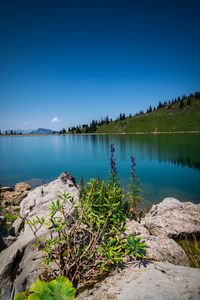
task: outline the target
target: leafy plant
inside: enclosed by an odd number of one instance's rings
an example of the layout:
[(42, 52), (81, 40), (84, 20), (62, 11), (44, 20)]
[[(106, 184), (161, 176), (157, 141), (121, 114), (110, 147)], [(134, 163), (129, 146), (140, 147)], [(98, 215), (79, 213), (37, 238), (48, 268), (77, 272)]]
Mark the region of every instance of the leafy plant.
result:
[(131, 256), (132, 258), (139, 259), (144, 259), (145, 257), (147, 247), (145, 243), (141, 241), (141, 237), (128, 236), (127, 238), (127, 242), (125, 247), (126, 249), (126, 254)]
[(15, 300), (43, 300), (41, 299), (50, 300), (74, 300), (76, 291), (71, 282), (66, 278), (62, 276), (58, 276), (57, 278), (49, 282), (41, 281), (43, 280), (38, 280), (33, 284), (28, 292), (24, 292), (20, 293), (15, 296)]
[[(140, 241), (140, 238), (126, 238), (125, 235), (126, 224), (128, 213), (124, 204), (125, 199), (125, 195), (118, 182), (114, 153), (114, 145), (111, 145), (111, 156), (110, 160), (111, 164), (111, 176), (108, 182), (98, 179), (91, 179), (85, 186), (82, 180), (79, 196), (79, 201), (75, 203), (74, 199), (67, 193), (63, 195), (58, 195), (57, 199), (53, 201), (49, 209), (49, 216), (47, 219), (38, 217), (27, 221), (37, 239), (38, 248), (43, 251), (45, 255), (44, 262), (46, 269), (41, 275), (41, 279), (48, 281), (55, 278), (59, 275), (67, 277), (78, 291), (87, 286), (96, 283), (98, 279), (104, 276), (114, 268), (123, 262), (124, 257), (128, 255), (133, 259), (143, 259), (145, 256), (146, 245)], [(38, 238), (38, 232), (42, 226), (47, 226), (50, 230), (50, 237), (46, 239)], [(132, 192), (132, 198), (136, 197), (136, 192)], [(52, 269), (52, 261), (54, 263)], [(57, 269), (55, 268), (56, 263)]]

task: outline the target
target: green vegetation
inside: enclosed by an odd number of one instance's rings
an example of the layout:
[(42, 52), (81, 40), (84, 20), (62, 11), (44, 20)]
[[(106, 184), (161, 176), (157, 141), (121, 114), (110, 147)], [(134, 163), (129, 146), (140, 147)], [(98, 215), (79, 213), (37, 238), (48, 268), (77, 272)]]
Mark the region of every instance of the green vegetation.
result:
[(133, 133), (142, 132), (146, 133), (167, 132), (196, 131), (200, 131), (200, 92), (196, 92), (196, 93), (174, 99), (163, 103), (159, 102), (157, 108), (149, 106), (146, 112), (141, 111), (133, 116), (132, 115), (126, 116), (124, 114), (120, 113), (119, 117), (115, 120), (109, 119), (107, 115), (107, 117), (99, 121), (93, 120), (89, 125), (85, 124), (81, 126), (72, 127), (68, 129), (68, 133), (72, 134), (73, 133), (77, 134), (80, 133)]
[(15, 220), (19, 217), (19, 213), (13, 213), (15, 212), (11, 213), (5, 213), (4, 215), (6, 219), (6, 221), (12, 224), (12, 222), (13, 224)]
[[(126, 213), (124, 202), (125, 195), (119, 185), (114, 181), (106, 184), (103, 180), (92, 179), (81, 189), (79, 203), (75, 204), (73, 199), (66, 193), (61, 197), (52, 203), (50, 210), (49, 219), (39, 218), (37, 217), (32, 220), (27, 220), (36, 237), (39, 229), (43, 226), (48, 226), (52, 233), (50, 238), (45, 240), (38, 237), (38, 247), (43, 250), (45, 254), (44, 263), (47, 268), (41, 276), (41, 278), (47, 281), (51, 278), (55, 278), (58, 275), (66, 276), (78, 290), (93, 284), (110, 272), (114, 268), (122, 264), (125, 256), (128, 255), (130, 259), (145, 259), (146, 246), (140, 239), (130, 238), (125, 235), (125, 225), (128, 213)], [(58, 269), (54, 274), (51, 266), (52, 261), (56, 263)], [(74, 205), (76, 205), (76, 213), (72, 218), (71, 214), (74, 209)], [(66, 214), (66, 207), (70, 208)]]
[[(78, 292), (83, 289), (94, 284), (105, 276), (115, 268), (123, 265), (126, 260), (140, 260), (145, 259), (146, 245), (140, 237), (128, 236), (125, 233), (130, 206), (136, 204), (138, 200), (138, 191), (135, 187), (126, 195), (118, 183), (114, 152), (115, 152), (114, 145), (111, 145), (111, 152), (110, 165), (111, 169), (109, 182), (107, 183), (99, 179), (91, 179), (85, 186), (82, 180), (79, 197), (79, 201), (75, 202), (73, 198), (66, 192), (53, 201), (49, 209), (49, 217), (46, 219), (37, 217), (32, 220), (26, 220), (37, 239), (37, 247), (44, 252), (44, 264), (46, 267), (45, 271), (41, 274), (40, 279), (47, 281), (57, 278), (57, 276), (63, 276), (69, 279)], [(37, 237), (38, 230), (43, 226), (47, 226), (51, 232), (50, 237), (46, 239)], [(132, 181), (131, 185), (135, 185), (135, 160), (132, 156), (131, 161), (131, 175)], [(54, 267), (51, 269), (52, 263)], [(55, 271), (55, 264), (57, 268)]]
[(182, 247), (186, 254), (189, 260), (190, 264), (190, 266), (196, 268), (200, 268), (200, 237), (193, 234), (190, 236), (185, 235), (187, 234), (183, 234), (175, 241)]
[(74, 300), (76, 291), (71, 282), (66, 278), (62, 276), (58, 276), (57, 278), (49, 282), (41, 281), (43, 280), (38, 280), (33, 284), (28, 292), (23, 292), (16, 295), (15, 300), (40, 300), (44, 299), (49, 300)]

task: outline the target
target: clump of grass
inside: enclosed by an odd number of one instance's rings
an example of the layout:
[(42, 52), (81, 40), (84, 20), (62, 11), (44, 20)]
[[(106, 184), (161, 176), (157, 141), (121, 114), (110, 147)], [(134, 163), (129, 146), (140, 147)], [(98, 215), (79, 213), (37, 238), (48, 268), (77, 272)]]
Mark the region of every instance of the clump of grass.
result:
[(189, 260), (190, 264), (190, 266), (196, 268), (200, 268), (200, 236), (193, 234), (189, 235), (183, 234), (176, 240), (177, 242), (185, 252)]

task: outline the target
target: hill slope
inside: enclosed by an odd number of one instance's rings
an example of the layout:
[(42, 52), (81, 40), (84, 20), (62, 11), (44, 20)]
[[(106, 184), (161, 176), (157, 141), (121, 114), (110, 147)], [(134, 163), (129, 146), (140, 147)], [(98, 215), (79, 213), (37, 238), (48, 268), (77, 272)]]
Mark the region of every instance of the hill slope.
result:
[(187, 106), (187, 100), (182, 101), (184, 104), (182, 108), (180, 108), (180, 102), (175, 103), (172, 105), (166, 105), (149, 113), (143, 114), (138, 116), (125, 118), (124, 120), (119, 120), (108, 123), (97, 127), (96, 133), (124, 133), (147, 132), (168, 132), (191, 131), (200, 131), (200, 99), (191, 98), (191, 104)]

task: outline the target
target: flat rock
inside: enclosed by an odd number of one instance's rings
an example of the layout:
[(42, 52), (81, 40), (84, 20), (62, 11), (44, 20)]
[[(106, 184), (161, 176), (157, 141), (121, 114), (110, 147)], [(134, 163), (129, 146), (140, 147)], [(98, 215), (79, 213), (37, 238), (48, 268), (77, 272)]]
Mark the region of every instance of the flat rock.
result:
[[(28, 219), (32, 220), (35, 216), (42, 217), (42, 216), (47, 217), (49, 212), (49, 208), (53, 200), (55, 200), (66, 191), (76, 200), (78, 197), (78, 189), (70, 179), (69, 176), (64, 176), (64, 173), (57, 179), (45, 185), (38, 187), (32, 191), (30, 191), (27, 197), (23, 199), (20, 205), (20, 218), (15, 222), (13, 230), (18, 233), (17, 240), (10, 246), (0, 253), (0, 299), (11, 300), (16, 291), (14, 290), (20, 291), (20, 287), (29, 288), (36, 278), (33, 274), (37, 275), (40, 271), (41, 265), (41, 257), (35, 260), (34, 256), (41, 255), (32, 247), (27, 248), (29, 244), (33, 244), (35, 237), (28, 224), (24, 221)], [(48, 234), (49, 230), (44, 226), (37, 232), (37, 236)], [(75, 210), (70, 203), (65, 208), (71, 215)], [(18, 273), (23, 279), (20, 286), (20, 280), (18, 277)], [(28, 263), (29, 260), (32, 264), (32, 268)], [(31, 273), (31, 277), (28, 271), (30, 267)], [(32, 257), (32, 260), (28, 259)], [(37, 263), (32, 263), (37, 261)]]
[(156, 205), (153, 205), (151, 209), (147, 215), (142, 219), (141, 224), (148, 230), (151, 235), (160, 236), (172, 237), (176, 237), (182, 234), (194, 234), (200, 232), (200, 204), (194, 204), (190, 202), (181, 202), (174, 198), (165, 198), (162, 202)]
[(86, 291), (78, 295), (77, 300), (180, 300), (178, 299), (184, 300), (189, 299), (196, 300), (200, 300), (200, 270), (187, 267), (173, 265), (169, 263), (159, 262), (155, 263), (150, 263), (146, 268), (137, 266), (137, 267), (130, 266), (122, 271), (121, 272), (117, 271), (98, 284), (96, 284), (94, 288)]

